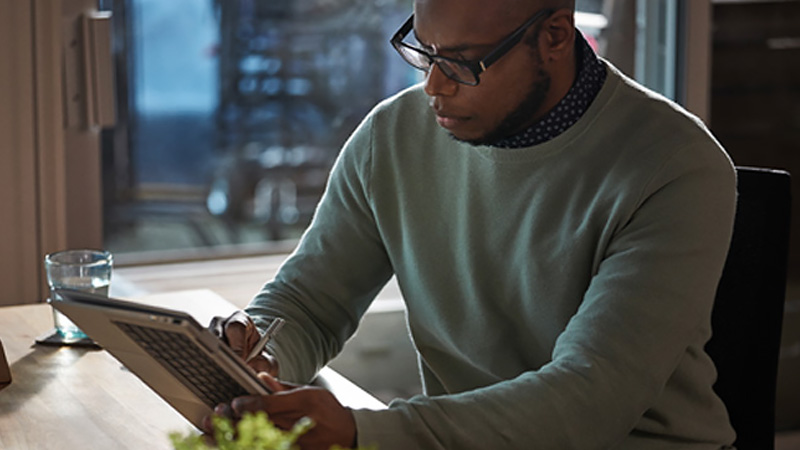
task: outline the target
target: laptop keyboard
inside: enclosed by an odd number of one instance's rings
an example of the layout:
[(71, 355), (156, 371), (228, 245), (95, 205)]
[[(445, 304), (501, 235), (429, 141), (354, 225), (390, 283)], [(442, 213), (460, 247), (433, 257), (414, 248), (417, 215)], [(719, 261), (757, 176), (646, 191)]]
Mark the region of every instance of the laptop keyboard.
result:
[(179, 333), (157, 329), (121, 322), (113, 322), (170, 372), (185, 380), (184, 384), (207, 405), (212, 408), (221, 403), (230, 401), (236, 397), (249, 394), (235, 380), (222, 370), (187, 337)]

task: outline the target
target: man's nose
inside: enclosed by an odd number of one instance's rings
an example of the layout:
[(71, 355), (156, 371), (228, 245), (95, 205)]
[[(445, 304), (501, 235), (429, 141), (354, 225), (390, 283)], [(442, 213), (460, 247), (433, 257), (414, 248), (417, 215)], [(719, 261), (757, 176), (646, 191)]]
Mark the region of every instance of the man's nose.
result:
[(434, 63), (431, 67), (427, 74), (424, 90), (428, 96), (452, 96), (458, 91), (458, 83), (445, 75), (438, 65)]

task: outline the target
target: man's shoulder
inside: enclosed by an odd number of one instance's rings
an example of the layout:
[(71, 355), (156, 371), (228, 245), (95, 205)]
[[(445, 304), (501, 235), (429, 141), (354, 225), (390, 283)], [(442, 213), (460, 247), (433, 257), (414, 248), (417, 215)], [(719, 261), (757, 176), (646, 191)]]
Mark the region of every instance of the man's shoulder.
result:
[(405, 89), (382, 101), (375, 106), (366, 119), (373, 138), (385, 145), (389, 144), (392, 146), (417, 145), (421, 142), (431, 142), (437, 139), (441, 133), (429, 104), (429, 98), (424, 92), (422, 83)]
[(613, 81), (615, 88), (609, 98), (608, 106), (613, 112), (612, 117), (628, 125), (642, 126), (646, 127), (650, 124), (654, 128), (660, 128), (666, 133), (685, 133), (701, 136), (708, 136), (709, 132), (702, 120), (673, 100), (637, 82), (606, 61), (609, 73), (609, 79)]
[(371, 114), (392, 115), (412, 111), (417, 112), (421, 112), (425, 110), (428, 104), (427, 97), (423, 89), (423, 84), (417, 84), (406, 88), (387, 98), (378, 103), (373, 110)]
[(601, 146), (603, 157), (614, 160), (613, 169), (629, 175), (649, 177), (656, 172), (671, 171), (674, 176), (700, 168), (704, 170), (729, 172), (733, 164), (722, 146), (699, 118), (675, 102), (631, 79), (609, 64), (608, 91), (602, 104), (602, 110), (596, 113), (590, 128), (593, 132), (585, 133), (583, 142), (590, 142)]
[(725, 151), (701, 119), (674, 101), (646, 87), (626, 76), (612, 65), (607, 62), (609, 74), (607, 83), (600, 95), (604, 97), (592, 123), (592, 129), (608, 138), (622, 153), (631, 152), (646, 152), (654, 156), (654, 152), (662, 152), (665, 158), (688, 147), (698, 148), (698, 152), (724, 155)]

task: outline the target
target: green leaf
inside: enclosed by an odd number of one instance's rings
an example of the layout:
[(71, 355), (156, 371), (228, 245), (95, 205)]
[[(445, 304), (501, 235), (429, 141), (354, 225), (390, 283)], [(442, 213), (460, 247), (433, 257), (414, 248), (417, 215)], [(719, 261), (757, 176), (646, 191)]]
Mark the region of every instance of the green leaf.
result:
[[(299, 438), (314, 426), (313, 420), (307, 417), (300, 419), (289, 432), (282, 430), (269, 421), (267, 414), (263, 412), (258, 412), (254, 414), (246, 413), (235, 427), (229, 419), (217, 416), (212, 417), (216, 446), (210, 446), (205, 436), (192, 433), (185, 435), (175, 432), (168, 434), (174, 450), (296, 450), (300, 448), (295, 445)], [(333, 446), (330, 450), (347, 450), (339, 446)], [(373, 447), (366, 448), (361, 447), (355, 450), (377, 450)]]

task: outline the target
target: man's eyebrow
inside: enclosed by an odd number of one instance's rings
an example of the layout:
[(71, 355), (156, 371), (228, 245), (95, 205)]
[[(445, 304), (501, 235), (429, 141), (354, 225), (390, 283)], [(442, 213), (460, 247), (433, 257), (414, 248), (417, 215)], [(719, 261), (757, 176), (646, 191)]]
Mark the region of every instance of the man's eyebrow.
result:
[[(492, 47), (492, 44), (462, 44), (458, 45), (444, 47), (437, 47), (437, 52), (456, 53), (474, 49), (480, 49)], [(415, 30), (413, 30), (414, 38), (426, 49), (432, 49), (433, 47), (429, 44), (420, 39)]]

